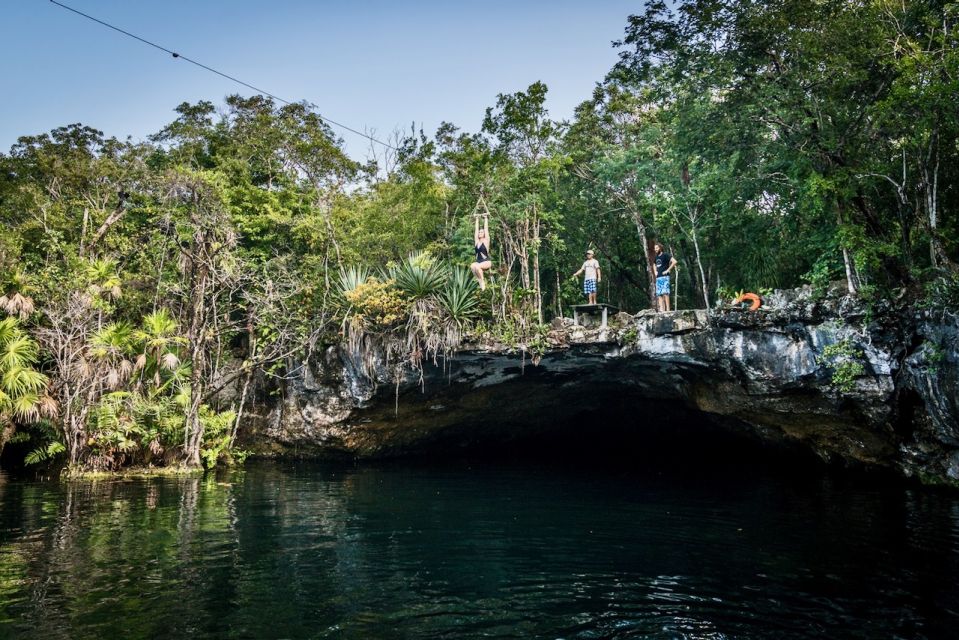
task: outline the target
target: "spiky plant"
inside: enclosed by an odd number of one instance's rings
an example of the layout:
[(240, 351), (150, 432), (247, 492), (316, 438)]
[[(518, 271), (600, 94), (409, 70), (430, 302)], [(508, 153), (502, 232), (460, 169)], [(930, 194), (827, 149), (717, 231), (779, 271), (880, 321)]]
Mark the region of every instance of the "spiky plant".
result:
[(27, 294), (32, 288), (25, 273), (21, 271), (16, 271), (11, 278), (13, 289), (6, 294), (0, 295), (0, 311), (19, 318), (21, 320), (25, 320), (35, 311), (34, 300)]
[(437, 297), (441, 309), (445, 317), (463, 329), (477, 314), (479, 310), (479, 302), (476, 294), (478, 286), (471, 273), (467, 269), (455, 268), (452, 273), (444, 288), (439, 293)]
[(370, 268), (363, 266), (359, 266), (353, 265), (346, 269), (340, 268), (339, 277), (337, 284), (337, 292), (343, 296), (354, 290), (359, 286), (367, 282), (371, 274)]
[(421, 254), (411, 254), (408, 258), (391, 270), (390, 276), (395, 282), (397, 287), (405, 293), (407, 297), (413, 300), (418, 300), (438, 293), (443, 287), (448, 277), (448, 271), (442, 264), (424, 260)]
[(117, 272), (117, 262), (110, 258), (89, 260), (84, 267), (84, 276), (89, 283), (88, 290), (93, 297), (115, 300), (121, 297), (121, 280)]
[(16, 318), (5, 318), (0, 321), (0, 421), (6, 429), (14, 420), (25, 423), (33, 422), (41, 418), (41, 411), (47, 412), (52, 405), (44, 400), (48, 381), (43, 374), (33, 368), (38, 358), (38, 345), (20, 326)]

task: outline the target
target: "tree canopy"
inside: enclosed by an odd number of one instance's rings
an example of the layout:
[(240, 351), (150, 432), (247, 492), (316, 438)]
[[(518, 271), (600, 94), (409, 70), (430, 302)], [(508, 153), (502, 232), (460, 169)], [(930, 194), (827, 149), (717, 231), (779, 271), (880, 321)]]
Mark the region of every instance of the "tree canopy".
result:
[[(416, 129), (395, 133), (396, 149), (375, 159), (350, 159), (334, 131), (304, 104), (279, 105), (266, 96), (228, 96), (220, 107), (209, 101), (179, 104), (175, 119), (144, 143), (121, 140), (77, 123), (22, 138), (0, 157), (0, 306), (9, 315), (2, 343), (23, 384), (0, 390), (3, 441), (26, 441), (35, 462), (60, 453), (74, 466), (102, 469), (147, 462), (199, 464), (229, 458), (256, 385), (278, 388), (309, 352), (341, 340), (388, 349), (402, 365), (450, 350), (467, 332), (487, 332), (534, 350), (546, 322), (583, 298), (571, 275), (592, 248), (605, 273), (599, 297), (633, 312), (653, 304), (652, 243), (659, 241), (677, 258), (679, 306), (701, 308), (730, 302), (731, 292), (808, 284), (821, 291), (835, 280), (867, 301), (896, 296), (953, 310), (959, 307), (959, 200), (958, 3), (941, 1), (685, 0), (651, 3), (627, 21), (616, 64), (565, 122), (549, 115), (547, 85), (535, 81), (524, 91), (499, 95), (475, 133), (445, 122), (432, 135)], [(464, 270), (472, 260), (473, 211), (480, 196), (491, 206), (492, 286), (480, 293)]]

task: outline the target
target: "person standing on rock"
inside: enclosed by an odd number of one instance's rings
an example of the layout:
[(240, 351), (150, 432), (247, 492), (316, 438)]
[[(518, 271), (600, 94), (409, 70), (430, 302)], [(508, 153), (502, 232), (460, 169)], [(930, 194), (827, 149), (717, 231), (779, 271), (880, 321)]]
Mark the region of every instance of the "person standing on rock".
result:
[(598, 261), (594, 258), (594, 254), (593, 250), (588, 250), (586, 254), (586, 260), (578, 271), (572, 277), (577, 278), (581, 273), (585, 273), (583, 288), (584, 293), (588, 298), (588, 304), (597, 304), (596, 299), (597, 293), (597, 283), (601, 281), (601, 269)]
[(669, 253), (665, 253), (662, 245), (658, 242), (654, 244), (655, 256), (654, 260), (656, 272), (656, 289), (657, 311), (662, 312), (666, 312), (670, 311), (670, 281), (669, 272), (676, 266), (677, 262)]

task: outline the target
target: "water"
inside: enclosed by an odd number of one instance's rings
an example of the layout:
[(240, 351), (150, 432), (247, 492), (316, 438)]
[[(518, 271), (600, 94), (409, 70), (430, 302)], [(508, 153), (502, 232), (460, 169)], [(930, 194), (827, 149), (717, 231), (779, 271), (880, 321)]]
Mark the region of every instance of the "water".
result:
[(737, 466), (701, 468), (606, 466), (484, 461), (347, 467), (304, 463), (252, 463), (242, 470), (191, 479), (164, 478), (66, 484), (0, 479), (0, 637), (5, 638), (520, 638), (953, 638), (959, 619), (959, 500), (956, 496), (819, 470), (798, 473)]

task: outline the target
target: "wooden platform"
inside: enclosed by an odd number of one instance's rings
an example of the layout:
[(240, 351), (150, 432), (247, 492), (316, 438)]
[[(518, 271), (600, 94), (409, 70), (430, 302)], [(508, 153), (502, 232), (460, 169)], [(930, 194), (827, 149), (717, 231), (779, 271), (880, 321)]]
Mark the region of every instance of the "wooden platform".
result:
[(591, 304), (573, 305), (574, 323), (579, 324), (579, 315), (590, 315), (601, 314), (601, 324), (600, 328), (604, 330), (607, 329), (608, 315), (617, 313), (620, 309), (615, 306), (603, 303)]

